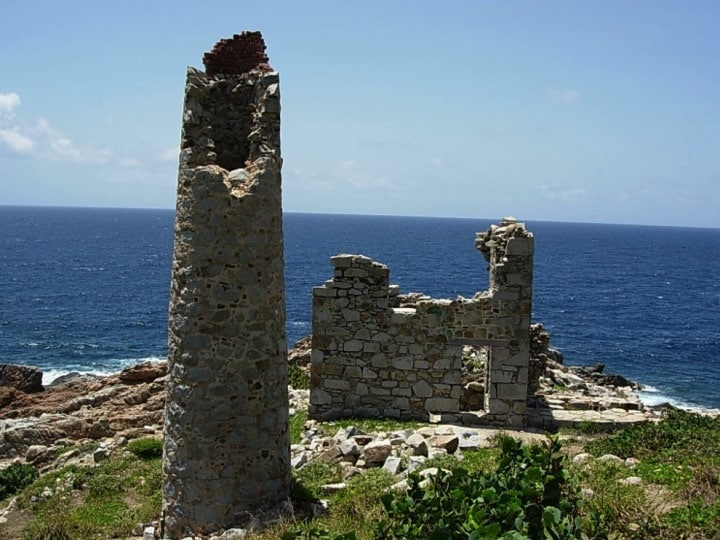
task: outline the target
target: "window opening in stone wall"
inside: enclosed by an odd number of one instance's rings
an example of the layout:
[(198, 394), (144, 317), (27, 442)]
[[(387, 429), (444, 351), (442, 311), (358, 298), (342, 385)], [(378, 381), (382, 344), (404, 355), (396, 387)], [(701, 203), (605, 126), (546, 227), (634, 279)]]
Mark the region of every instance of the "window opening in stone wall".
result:
[(463, 393), (460, 403), (461, 410), (466, 411), (484, 411), (485, 403), (485, 390), (487, 386), (488, 378), (487, 367), (488, 369), (491, 348), (487, 346), (484, 347), (467, 345), (463, 346), (461, 371), (462, 375)]

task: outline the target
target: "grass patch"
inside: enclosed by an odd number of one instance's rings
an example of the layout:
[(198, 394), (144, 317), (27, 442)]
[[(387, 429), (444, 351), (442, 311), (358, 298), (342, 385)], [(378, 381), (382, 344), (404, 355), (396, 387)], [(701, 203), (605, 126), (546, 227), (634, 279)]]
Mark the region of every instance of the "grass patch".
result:
[[(23, 490), (18, 497), (18, 506), (31, 516), (23, 534), (23, 540), (81, 540), (95, 538), (128, 537), (137, 523), (157, 519), (160, 514), (162, 475), (161, 458), (139, 458), (118, 453), (96, 466), (69, 466), (41, 477)], [(0, 538), (4, 532), (0, 527)]]
[(145, 460), (163, 457), (162, 456), (163, 450), (163, 443), (160, 439), (149, 437), (142, 438), (139, 438), (129, 441), (127, 445), (127, 450), (139, 458)]
[(290, 444), (299, 444), (302, 439), (304, 431), (304, 426), (307, 420), (307, 412), (304, 410), (300, 410), (289, 417), (289, 428)]
[(407, 420), (380, 419), (368, 418), (350, 418), (337, 420), (320, 424), (322, 431), (328, 436), (333, 436), (340, 429), (345, 429), (349, 427), (353, 427), (365, 433), (385, 432), (386, 433), (408, 429), (416, 429), (426, 424), (415, 421)]
[(288, 385), (295, 389), (304, 389), (306, 390), (310, 388), (310, 379), (309, 375), (307, 371), (294, 364), (288, 364)]
[[(543, 445), (525, 446), (503, 435), (497, 437), (497, 448), (464, 452), (464, 460), (444, 455), (425, 462), (424, 467), (435, 466), (451, 471), (422, 486), (414, 475), (409, 492), (387, 493), (387, 488), (398, 480), (379, 467), (346, 481), (345, 491), (323, 494), (322, 485), (342, 482), (344, 469), (339, 463), (316, 460), (294, 473), (292, 495), (297, 517), (294, 521), (280, 523), (261, 533), (250, 534), (247, 539), (368, 540), (400, 538), (510, 538), (519, 539), (552, 538), (557, 540), (627, 538), (641, 539), (720, 538), (720, 420), (672, 410), (661, 423), (628, 428), (610, 435), (596, 435), (590, 442), (574, 442), (574, 452), (579, 444), (595, 455), (608, 453), (641, 459), (635, 468), (611, 462), (596, 461), (569, 467), (555, 437)], [(94, 467), (71, 466), (38, 478), (19, 492), (18, 503), (31, 517), (23, 533), (23, 540), (52, 540), (129, 537), (134, 524), (159, 518), (161, 505), (161, 459), (156, 452), (162, 443), (153, 439), (135, 445), (156, 450), (116, 453)], [(419, 423), (364, 419), (318, 424), (328, 436), (351, 425), (365, 432), (387, 432), (418, 427)], [(299, 443), (307, 416), (300, 411), (290, 418), (291, 440)], [(637, 475), (644, 479), (642, 485), (629, 485), (621, 480)], [(317, 513), (319, 500), (326, 500), (329, 511)], [(581, 490), (592, 491), (592, 496), (581, 496)], [(3, 528), (0, 524), (0, 538), (7, 538)]]
[(39, 474), (37, 470), (32, 465), (26, 464), (14, 463), (5, 468), (0, 471), (0, 501), (18, 492), (30, 484), (38, 478)]

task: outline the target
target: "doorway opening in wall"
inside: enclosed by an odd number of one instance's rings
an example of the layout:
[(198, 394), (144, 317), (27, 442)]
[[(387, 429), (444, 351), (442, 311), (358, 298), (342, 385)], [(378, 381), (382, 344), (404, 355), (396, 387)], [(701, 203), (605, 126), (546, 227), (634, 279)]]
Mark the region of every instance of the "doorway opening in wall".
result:
[(464, 345), (462, 351), (462, 365), (461, 369), (463, 393), (460, 400), (460, 407), (461, 411), (478, 411), (483, 412), (485, 405), (485, 392), (488, 381), (488, 370), (491, 352), (491, 346), (476, 346)]

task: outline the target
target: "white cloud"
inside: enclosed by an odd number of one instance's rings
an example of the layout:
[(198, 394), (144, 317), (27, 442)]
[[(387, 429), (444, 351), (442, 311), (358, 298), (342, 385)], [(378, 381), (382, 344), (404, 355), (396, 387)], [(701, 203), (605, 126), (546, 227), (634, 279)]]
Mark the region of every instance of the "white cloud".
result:
[(397, 190), (396, 186), (384, 176), (375, 174), (371, 171), (365, 170), (360, 163), (353, 159), (349, 159), (329, 170), (318, 171), (298, 168), (292, 170), (287, 174), (292, 174), (296, 181), (310, 189), (329, 190), (333, 189), (340, 190), (347, 190), (348, 186), (360, 190), (386, 189)]
[[(14, 117), (15, 110), (21, 103), (19, 95), (15, 92), (0, 94), (0, 142), (9, 148), (12, 152), (26, 154), (33, 152), (36, 157), (42, 159), (53, 159), (78, 163), (103, 164), (110, 162), (113, 157), (113, 153), (109, 148), (75, 143), (73, 139), (51, 126), (47, 119), (41, 117), (33, 125), (27, 122), (16, 121)], [(123, 160), (119, 160), (119, 164), (126, 167), (137, 165), (137, 161), (133, 162), (130, 157)]]
[(549, 96), (551, 100), (560, 103), (569, 104), (573, 104), (578, 102), (580, 98), (580, 92), (575, 89), (565, 89), (555, 88), (549, 90)]
[(14, 124), (13, 119), (15, 110), (20, 104), (20, 96), (16, 93), (13, 92), (9, 93), (0, 93), (0, 143), (4, 144), (10, 151), (23, 154), (28, 153), (34, 148), (35, 143), (31, 137), (21, 132), (20, 128)]
[(19, 132), (16, 127), (12, 129), (0, 129), (0, 140), (8, 146), (11, 151), (18, 153), (28, 153), (34, 148), (34, 141), (28, 137)]
[(40, 118), (37, 122), (36, 126), (36, 130), (44, 136), (49, 150), (48, 158), (81, 163), (103, 164), (108, 162), (113, 156), (113, 152), (109, 149), (86, 145), (78, 145), (70, 138), (51, 127), (48, 121), (44, 118)]
[(20, 96), (16, 93), (12, 92), (10, 93), (0, 93), (0, 112), (8, 116), (12, 115), (15, 108), (20, 105)]

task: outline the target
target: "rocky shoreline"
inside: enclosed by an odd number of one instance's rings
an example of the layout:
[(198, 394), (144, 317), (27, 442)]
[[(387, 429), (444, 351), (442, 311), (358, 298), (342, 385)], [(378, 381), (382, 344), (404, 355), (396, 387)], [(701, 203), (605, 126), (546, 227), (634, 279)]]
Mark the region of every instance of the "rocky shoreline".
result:
[[(120, 373), (104, 377), (78, 374), (62, 377), (44, 389), (39, 383), (43, 374), (36, 368), (17, 366), (2, 366), (0, 373), (0, 461), (19, 459), (51, 469), (50, 458), (61, 448), (91, 442), (118, 447), (118, 442), (142, 436), (162, 436), (167, 362), (145, 362), (126, 369)], [(643, 406), (636, 392), (640, 386), (617, 375), (605, 375), (601, 365), (584, 368), (563, 366), (559, 354), (546, 346), (533, 356), (542, 366), (535, 397), (528, 402), (528, 430), (545, 430), (587, 422), (598, 422), (608, 426), (647, 421), (657, 416), (654, 410)], [(431, 416), (430, 421), (435, 424), (482, 425), (477, 412), (470, 410), (458, 415)], [(290, 351), (289, 362), (306, 370), (309, 360), (309, 340), (302, 340)], [(290, 389), (291, 413), (307, 408), (308, 390)], [(470, 393), (476, 383), (470, 381), (466, 385)]]
[[(140, 437), (162, 437), (167, 362), (146, 362), (105, 377), (82, 375), (66, 376), (46, 387), (37, 386), (43, 374), (36, 368), (13, 366), (0, 368), (0, 468), (14, 462), (29, 463), (46, 473), (70, 464), (89, 465), (102, 461), (109, 453), (126, 445), (129, 440)], [(370, 467), (382, 467), (398, 477), (398, 483), (411, 470), (426, 460), (441, 454), (461, 455), (463, 451), (490, 446), (499, 428), (481, 425), (481, 418), (476, 412), (468, 411), (452, 416), (432, 416), (427, 425), (383, 433), (363, 433), (352, 427), (339, 429), (332, 437), (314, 421), (306, 421), (301, 442), (291, 446), (292, 466), (299, 469), (315, 459), (340, 462), (348, 479)], [(601, 365), (585, 368), (563, 366), (561, 355), (548, 347), (549, 339), (541, 332), (533, 354), (533, 362), (538, 373), (534, 397), (528, 401), (528, 427), (521, 431), (501, 431), (528, 441), (543, 439), (546, 430), (593, 423), (602, 428), (613, 428), (632, 423), (651, 421), (659, 417), (658, 409), (645, 407), (636, 392), (640, 386), (619, 376), (605, 374)], [(290, 352), (288, 361), (304, 370), (309, 364), (309, 340), (302, 340)], [(290, 414), (307, 409), (310, 391), (290, 388)], [(0, 513), (0, 522), (7, 521), (12, 505)], [(468, 380), (466, 387), (472, 393), (476, 381)], [(343, 485), (334, 485), (326, 490), (342, 489)], [(470, 357), (478, 352), (470, 350), (465, 353)]]

